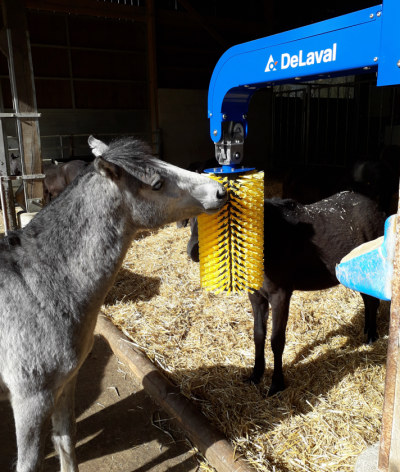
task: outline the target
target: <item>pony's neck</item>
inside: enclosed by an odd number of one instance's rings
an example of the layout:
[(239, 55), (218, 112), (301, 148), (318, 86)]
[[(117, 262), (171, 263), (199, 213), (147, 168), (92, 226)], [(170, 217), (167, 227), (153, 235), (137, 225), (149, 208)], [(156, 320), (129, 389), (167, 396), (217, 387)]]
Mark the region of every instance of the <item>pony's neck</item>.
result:
[(117, 186), (96, 174), (82, 176), (80, 182), (68, 191), (67, 199), (62, 195), (48, 208), (39, 213), (32, 221), (26, 232), (27, 239), (37, 231), (46, 252), (35, 247), (36, 257), (45, 265), (50, 279), (44, 283), (59, 286), (68, 286), (65, 295), (67, 299), (70, 293), (75, 302), (77, 292), (79, 296), (78, 303), (88, 308), (99, 309), (114, 281), (135, 233), (130, 217), (124, 209), (124, 202)]

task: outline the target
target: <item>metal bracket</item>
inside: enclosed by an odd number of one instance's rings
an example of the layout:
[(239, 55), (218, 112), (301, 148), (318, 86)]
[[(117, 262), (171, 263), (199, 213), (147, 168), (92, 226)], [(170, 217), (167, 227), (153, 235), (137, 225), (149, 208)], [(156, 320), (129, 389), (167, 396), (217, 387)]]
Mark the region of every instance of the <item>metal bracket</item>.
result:
[(43, 207), (43, 200), (41, 199), (26, 199), (26, 209), (28, 213), (32, 213), (39, 212)]
[(215, 143), (215, 156), (220, 165), (225, 165), (238, 164), (242, 161), (243, 157), (244, 131), (243, 125), (239, 123), (234, 124), (233, 120), (229, 124), (228, 131), (223, 131), (223, 138), (219, 142)]
[(0, 118), (17, 118), (24, 119), (35, 118), (39, 118), (41, 117), (41, 113), (0, 113)]
[(29, 174), (31, 175), (13, 176), (0, 176), (0, 180), (8, 181), (13, 180), (38, 180), (43, 179), (46, 177), (45, 174)]

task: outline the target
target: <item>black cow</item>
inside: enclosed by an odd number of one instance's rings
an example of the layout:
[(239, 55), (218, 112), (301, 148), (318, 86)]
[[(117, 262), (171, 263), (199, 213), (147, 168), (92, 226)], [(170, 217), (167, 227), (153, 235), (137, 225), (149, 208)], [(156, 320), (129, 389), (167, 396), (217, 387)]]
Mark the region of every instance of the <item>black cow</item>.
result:
[[(266, 367), (264, 354), (266, 334), (266, 325), (269, 313), (269, 303), (272, 307), (273, 325), (271, 344), (274, 355), (274, 369), (269, 396), (285, 389), (282, 365), (282, 359), (285, 343), (285, 332), (288, 319), (290, 298), (294, 290), (309, 291), (328, 289), (339, 284), (335, 272), (335, 267), (345, 255), (358, 246), (382, 236), (384, 231), (385, 214), (380, 210), (376, 202), (362, 195), (346, 191), (311, 205), (302, 205), (292, 200), (284, 200), (277, 198), (265, 200), (264, 213), (265, 228), (264, 235), (264, 281), (262, 287), (249, 296), (252, 305), (254, 317), (255, 366), (248, 382), (259, 383)], [(378, 338), (376, 327), (376, 315), (380, 300), (361, 293), (365, 307), (365, 330), (368, 345)], [(186, 250), (193, 260), (198, 261), (199, 256), (197, 220)]]

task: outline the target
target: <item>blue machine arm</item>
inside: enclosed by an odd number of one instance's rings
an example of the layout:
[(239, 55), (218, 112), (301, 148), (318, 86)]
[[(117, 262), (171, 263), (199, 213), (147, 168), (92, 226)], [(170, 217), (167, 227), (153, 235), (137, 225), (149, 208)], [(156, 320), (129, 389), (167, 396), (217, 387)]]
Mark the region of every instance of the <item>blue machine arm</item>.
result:
[[(385, 0), (383, 4), (333, 19), (235, 46), (224, 53), (215, 67), (210, 84), (208, 98), (208, 113), (211, 137), (214, 142), (223, 146), (225, 140), (222, 122), (239, 123), (243, 129), (243, 140), (247, 134), (247, 114), (250, 98), (257, 89), (281, 83), (297, 83), (321, 78), (357, 74), (367, 71), (378, 71), (378, 86), (400, 84), (400, 36), (399, 32), (400, 16), (400, 0)], [(229, 141), (235, 133), (230, 130)], [(235, 134), (240, 137), (240, 133)]]

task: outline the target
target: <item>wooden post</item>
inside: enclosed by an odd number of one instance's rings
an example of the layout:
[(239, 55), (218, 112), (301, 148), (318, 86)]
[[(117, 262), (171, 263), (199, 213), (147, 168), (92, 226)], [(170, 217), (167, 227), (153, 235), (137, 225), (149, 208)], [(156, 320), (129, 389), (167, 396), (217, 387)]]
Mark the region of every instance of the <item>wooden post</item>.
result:
[[(151, 125), (152, 139), (152, 143), (154, 143), (157, 135), (157, 131), (159, 127), (158, 104), (157, 75), (156, 52), (155, 18), (155, 13), (154, 0), (146, 0), (147, 14), (147, 50), (148, 74), (148, 82), (150, 105)], [(153, 147), (153, 153), (155, 150), (153, 145)]]
[(400, 200), (397, 214), (395, 251), (391, 306), (389, 336), (387, 359), (387, 366), (385, 384), (385, 391), (381, 433), (378, 468), (379, 472), (394, 472), (399, 470), (400, 466), (400, 352), (399, 345), (400, 339), (399, 335), (400, 331)]
[[(8, 47), (8, 59), (14, 111), (18, 113), (37, 113), (36, 97), (28, 28), (25, 5), (25, 0), (2, 0), (3, 15)], [(17, 118), (18, 135), (23, 175), (43, 174), (38, 118)], [(33, 210), (32, 206), (38, 209), (43, 205), (44, 189), (43, 182), (35, 180), (24, 181), (25, 198), (28, 212)]]
[[(15, 230), (17, 227), (14, 204), (14, 199), (11, 181), (0, 181), (0, 196), (3, 214), (5, 234), (7, 234), (9, 230)], [(0, 117), (0, 176), (6, 176), (10, 175), (10, 165), (9, 161), (7, 139), (4, 133), (3, 121)], [(4, 112), (2, 88), (0, 82), (0, 113)]]

